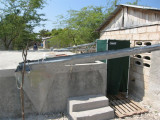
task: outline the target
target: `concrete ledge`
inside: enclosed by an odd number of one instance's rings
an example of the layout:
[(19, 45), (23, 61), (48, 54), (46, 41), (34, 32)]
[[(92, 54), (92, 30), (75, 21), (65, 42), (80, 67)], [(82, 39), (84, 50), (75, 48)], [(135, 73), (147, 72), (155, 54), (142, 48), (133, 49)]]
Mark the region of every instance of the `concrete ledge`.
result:
[(104, 107), (109, 105), (108, 98), (104, 97), (106, 96), (98, 95), (87, 95), (89, 96), (74, 97), (68, 99), (68, 106), (69, 110), (68, 111), (69, 113), (73, 112), (86, 111), (84, 110), (95, 109), (100, 107)]
[(115, 118), (114, 117), (114, 112), (112, 108), (108, 106), (109, 107), (105, 107), (96, 109), (90, 110), (79, 112), (74, 112), (72, 113), (73, 117), (74, 120), (107, 120)]
[[(105, 63), (97, 64), (91, 64), (91, 63), (84, 65), (58, 66), (54, 66), (56, 65), (52, 63), (49, 63), (45, 64), (41, 64), (29, 66), (31, 67), (31, 72), (26, 74), (24, 86), (24, 89), (27, 95), (32, 102), (38, 113), (57, 112), (67, 111), (67, 99), (70, 97), (74, 97), (88, 95), (92, 95), (99, 94), (106, 95), (106, 77), (107, 71), (106, 69), (107, 67)], [(55, 69), (58, 67), (59, 70)]]
[[(20, 104), (21, 106), (20, 95), (20, 91), (21, 90), (17, 89), (15, 76), (14, 71), (14, 70), (9, 69), (11, 70), (0, 70), (0, 119), (9, 119), (13, 117), (20, 117), (21, 115), (21, 108)], [(34, 113), (36, 112), (31, 102), (28, 98), (28, 97), (24, 92), (25, 108), (25, 115), (32, 113)]]

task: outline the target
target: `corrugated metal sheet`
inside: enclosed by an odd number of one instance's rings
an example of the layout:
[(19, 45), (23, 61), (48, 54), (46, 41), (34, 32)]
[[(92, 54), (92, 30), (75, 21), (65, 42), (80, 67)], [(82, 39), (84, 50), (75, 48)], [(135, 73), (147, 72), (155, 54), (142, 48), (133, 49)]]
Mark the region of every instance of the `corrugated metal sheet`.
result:
[(128, 7), (137, 8), (149, 10), (153, 10), (160, 11), (160, 9), (158, 8), (149, 7), (145, 6), (133, 5), (124, 4), (121, 4), (117, 6), (124, 6)]
[(114, 16), (116, 16), (117, 13), (124, 7), (129, 7), (133, 8), (142, 9), (154, 11), (159, 11), (160, 13), (160, 9), (156, 8), (143, 6), (133, 5), (123, 4), (119, 4), (121, 5), (117, 5), (117, 7), (110, 15), (100, 26), (98, 29), (95, 30), (99, 32), (104, 26), (105, 25), (107, 25), (111, 20)]

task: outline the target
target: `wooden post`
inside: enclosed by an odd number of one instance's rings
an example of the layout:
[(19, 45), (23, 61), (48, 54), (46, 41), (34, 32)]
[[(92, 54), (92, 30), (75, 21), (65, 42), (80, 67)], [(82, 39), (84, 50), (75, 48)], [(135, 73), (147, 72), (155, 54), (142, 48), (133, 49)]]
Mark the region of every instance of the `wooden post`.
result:
[(25, 70), (27, 58), (27, 55), (28, 45), (27, 43), (26, 49), (23, 49), (22, 53), (23, 63), (24, 61), (23, 68), (23, 69), (21, 73), (22, 75), (22, 82), (20, 87), (20, 91), (21, 103), (22, 119), (23, 120), (25, 120), (24, 111), (24, 95), (23, 88), (24, 80)]

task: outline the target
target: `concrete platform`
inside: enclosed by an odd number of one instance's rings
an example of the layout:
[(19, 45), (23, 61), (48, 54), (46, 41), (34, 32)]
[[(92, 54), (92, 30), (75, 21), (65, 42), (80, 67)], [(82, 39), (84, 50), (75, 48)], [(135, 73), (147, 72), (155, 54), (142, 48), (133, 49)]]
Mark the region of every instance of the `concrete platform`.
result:
[(109, 107), (104, 107), (96, 109), (88, 110), (87, 111), (75, 112), (72, 113), (73, 119), (74, 120), (104, 120), (113, 119), (114, 117), (114, 112), (112, 108), (108, 106)]
[(90, 95), (86, 96), (77, 97), (69, 98), (68, 101), (68, 113), (71, 118), (71, 119), (76, 120), (104, 120), (113, 119), (114, 117), (114, 110), (109, 106), (108, 102), (108, 98), (104, 97), (106, 96), (100, 95)]
[(88, 95), (90, 96), (75, 97), (69, 98), (68, 103), (69, 106), (73, 106), (68, 108), (70, 109), (67, 111), (71, 112), (73, 111), (76, 112), (83, 111), (91, 109), (94, 109), (102, 107), (107, 106), (109, 105), (108, 98), (104, 97), (106, 96), (98, 95)]

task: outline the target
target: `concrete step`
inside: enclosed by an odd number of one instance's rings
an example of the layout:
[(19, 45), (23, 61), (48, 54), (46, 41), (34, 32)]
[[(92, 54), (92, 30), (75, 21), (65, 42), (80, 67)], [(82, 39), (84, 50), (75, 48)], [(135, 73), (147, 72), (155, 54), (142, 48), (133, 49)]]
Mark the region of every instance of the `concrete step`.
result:
[(72, 112), (70, 115), (73, 120), (104, 120), (113, 119), (114, 117), (114, 111), (111, 107), (107, 106), (109, 107), (104, 107), (96, 109), (89, 110), (78, 112)]
[(88, 110), (99, 108), (108, 106), (109, 102), (108, 104), (108, 98), (104, 97), (106, 96), (98, 95), (87, 95), (89, 96), (74, 97), (68, 99), (68, 113), (75, 112), (83, 111)]

